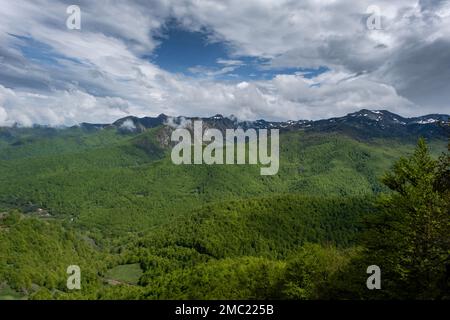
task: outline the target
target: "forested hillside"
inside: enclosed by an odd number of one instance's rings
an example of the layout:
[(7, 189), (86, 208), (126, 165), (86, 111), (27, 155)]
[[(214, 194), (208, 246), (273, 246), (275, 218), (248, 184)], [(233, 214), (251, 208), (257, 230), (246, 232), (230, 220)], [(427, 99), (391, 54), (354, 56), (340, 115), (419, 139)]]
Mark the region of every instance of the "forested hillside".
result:
[[(379, 198), (394, 197), (408, 177), (380, 179), (400, 157), (413, 154), (415, 143), (400, 137), (376, 137), (364, 139), (337, 131), (325, 132), (298, 130), (283, 131), (280, 138), (280, 170), (276, 176), (260, 176), (258, 167), (253, 165), (174, 165), (170, 159), (170, 148), (160, 141), (167, 128), (160, 126), (127, 133), (112, 126), (99, 128), (77, 127), (63, 129), (41, 128), (0, 128), (0, 298), (168, 299), (187, 298), (193, 299), (270, 298), (314, 299), (347, 297), (356, 298), (377, 298), (360, 292), (365, 287), (366, 269), (348, 271), (360, 261), (376, 260), (366, 248), (379, 246), (368, 239), (368, 226), (386, 213)], [(82, 290), (69, 291), (66, 287), (66, 267), (79, 264), (82, 274)], [(446, 150), (446, 139), (430, 138), (428, 144), (435, 159)], [(448, 180), (448, 166), (443, 159), (434, 162), (428, 178), (431, 185), (438, 168)], [(434, 207), (447, 208), (447, 204), (444, 190), (436, 193)], [(439, 209), (441, 222), (448, 221), (448, 211)], [(354, 281), (346, 274), (361, 275), (363, 282)], [(444, 247), (447, 243), (442, 229), (439, 234)], [(398, 198), (392, 198), (391, 204), (402, 203)], [(413, 172), (423, 170), (417, 162)], [(425, 297), (442, 293), (437, 289)], [(403, 290), (396, 285), (396, 292)]]

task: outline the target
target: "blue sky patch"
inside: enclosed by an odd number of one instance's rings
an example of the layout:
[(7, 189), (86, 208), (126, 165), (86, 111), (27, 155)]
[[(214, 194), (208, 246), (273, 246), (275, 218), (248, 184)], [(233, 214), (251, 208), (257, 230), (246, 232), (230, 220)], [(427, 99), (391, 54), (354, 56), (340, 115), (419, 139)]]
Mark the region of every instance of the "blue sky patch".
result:
[(305, 68), (301, 67), (293, 68), (279, 68), (275, 69), (270, 66), (270, 60), (256, 57), (244, 56), (236, 56), (232, 54), (232, 49), (230, 45), (224, 42), (211, 41), (212, 36), (206, 31), (191, 31), (183, 28), (173, 22), (167, 24), (162, 36), (158, 37), (160, 44), (152, 54), (144, 57), (165, 70), (174, 73), (181, 73), (188, 76), (203, 78), (213, 78), (217, 80), (233, 81), (254, 80), (268, 80), (272, 79), (279, 74), (293, 74), (301, 72), (305, 78), (312, 78), (329, 70), (327, 67), (323, 66), (316, 68)]
[(8, 34), (11, 36), (19, 40), (16, 46), (22, 53), (24, 57), (36, 63), (45, 65), (49, 66), (61, 66), (57, 61), (62, 59), (77, 63), (80, 63), (77, 59), (71, 58), (65, 56), (54, 51), (52, 47), (46, 44), (36, 40), (31, 37), (17, 35), (15, 34)]

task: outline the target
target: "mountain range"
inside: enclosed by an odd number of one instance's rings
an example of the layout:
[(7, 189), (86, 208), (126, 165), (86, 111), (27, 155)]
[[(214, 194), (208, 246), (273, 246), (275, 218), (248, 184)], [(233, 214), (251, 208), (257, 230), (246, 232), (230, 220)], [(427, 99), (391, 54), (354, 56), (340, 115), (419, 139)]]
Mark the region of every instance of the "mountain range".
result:
[(185, 121), (202, 120), (206, 126), (216, 128), (221, 130), (241, 128), (246, 129), (278, 129), (282, 131), (300, 130), (310, 132), (342, 132), (354, 135), (360, 138), (381, 137), (412, 137), (422, 136), (426, 138), (445, 138), (448, 134), (448, 127), (450, 123), (450, 116), (446, 114), (432, 114), (416, 117), (406, 118), (385, 110), (371, 110), (364, 109), (344, 116), (314, 121), (310, 120), (293, 120), (276, 122), (263, 120), (249, 121), (241, 121), (233, 116), (226, 117), (219, 114), (209, 117), (170, 117), (162, 113), (156, 117), (145, 117), (141, 118), (130, 116), (122, 118), (111, 124), (101, 124), (81, 123), (79, 127), (92, 130), (110, 127), (114, 127), (123, 131), (136, 131), (140, 132), (163, 125), (168, 125), (174, 127), (182, 125)]

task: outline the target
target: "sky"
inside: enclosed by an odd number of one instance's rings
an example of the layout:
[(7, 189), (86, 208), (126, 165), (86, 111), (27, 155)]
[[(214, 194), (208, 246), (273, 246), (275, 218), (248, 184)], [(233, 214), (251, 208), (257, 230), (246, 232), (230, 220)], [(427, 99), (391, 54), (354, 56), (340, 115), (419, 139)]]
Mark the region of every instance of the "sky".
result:
[[(0, 0), (0, 126), (41, 124), (55, 126), (76, 124), (82, 122), (109, 123), (126, 116), (155, 116), (162, 113), (172, 116), (211, 116), (216, 114), (233, 115), (242, 120), (281, 120), (318, 119), (339, 116), (361, 109), (386, 109), (404, 116), (414, 116), (432, 113), (450, 113), (450, 0), (362, 0), (358, 1), (338, 0), (158, 0), (112, 1)], [(69, 29), (67, 7), (74, 4), (80, 6), (81, 29)]]

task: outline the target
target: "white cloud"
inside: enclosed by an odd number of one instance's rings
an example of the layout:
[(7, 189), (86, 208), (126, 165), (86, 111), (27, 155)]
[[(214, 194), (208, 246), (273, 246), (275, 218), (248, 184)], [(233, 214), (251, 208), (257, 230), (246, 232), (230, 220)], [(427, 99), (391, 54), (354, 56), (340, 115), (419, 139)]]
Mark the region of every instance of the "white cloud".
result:
[[(80, 2), (82, 13), (82, 31), (70, 31), (65, 28), (66, 3), (44, 0), (29, 2), (0, 1), (0, 125), (43, 123), (54, 125), (82, 122), (110, 122), (127, 115), (145, 116), (158, 114), (207, 116), (218, 113), (235, 115), (244, 119), (266, 118), (271, 119), (313, 119), (344, 114), (360, 108), (386, 108), (404, 115), (414, 115), (433, 112), (450, 113), (450, 82), (450, 19), (448, 2), (442, 1), (381, 0), (376, 3), (381, 9), (383, 30), (368, 31), (365, 26), (366, 9), (373, 1), (290, 1), (276, 0), (180, 1)], [(223, 67), (213, 70), (199, 66), (191, 70), (203, 76), (194, 78), (167, 72), (141, 57), (152, 52), (159, 43), (152, 36), (159, 33), (166, 19), (176, 17), (186, 27), (195, 30), (205, 27), (212, 32), (211, 37), (229, 44), (232, 57), (216, 60)], [(269, 59), (268, 68), (329, 66), (332, 70), (309, 80), (305, 74), (279, 74), (271, 80), (249, 80), (239, 83), (217, 81), (216, 76), (230, 73), (243, 65), (240, 54)], [(26, 39), (14, 37), (10, 34), (28, 37), (46, 46), (58, 64), (47, 65), (23, 54), (17, 47), (27, 45)]]
[(134, 123), (131, 119), (129, 119), (125, 120), (121, 125), (120, 128), (130, 131), (136, 130), (136, 127)]
[(241, 66), (246, 64), (244, 62), (240, 60), (222, 59), (217, 59), (217, 63), (220, 64), (228, 66)]
[(7, 120), (7, 116), (8, 116), (4, 108), (0, 107), (0, 125), (5, 125)]

